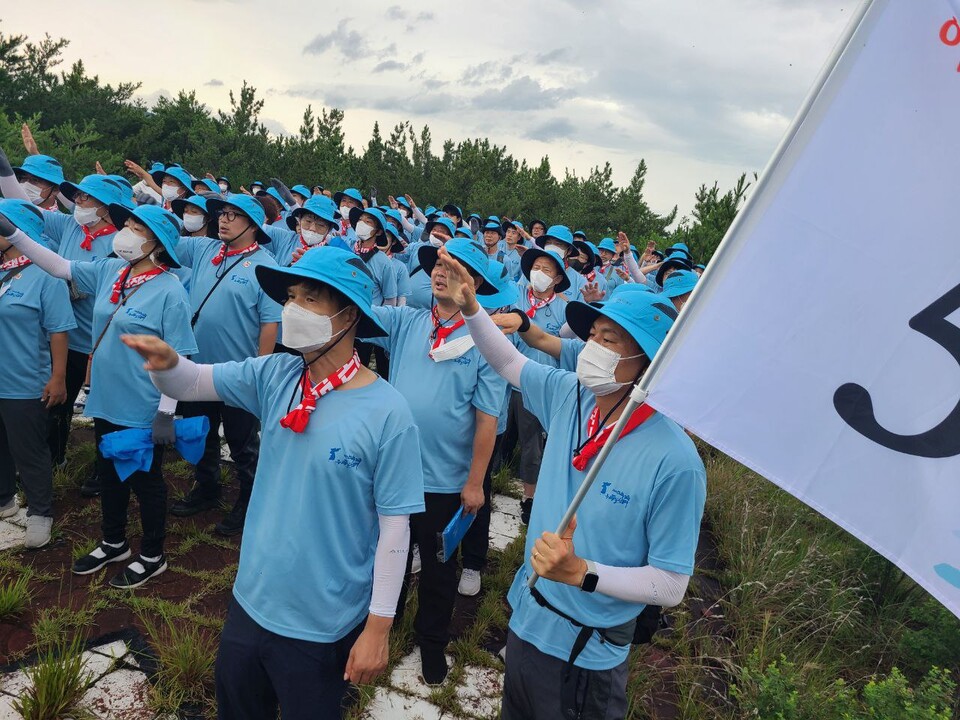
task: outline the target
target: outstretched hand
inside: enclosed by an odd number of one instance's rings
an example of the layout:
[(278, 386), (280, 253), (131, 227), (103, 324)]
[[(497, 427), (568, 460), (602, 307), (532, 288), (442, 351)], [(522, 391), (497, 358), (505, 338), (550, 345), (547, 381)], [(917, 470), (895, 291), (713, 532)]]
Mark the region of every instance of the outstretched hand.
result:
[(121, 341), (142, 356), (146, 361), (143, 366), (145, 370), (153, 372), (160, 372), (171, 369), (177, 365), (179, 357), (175, 350), (158, 337), (149, 335), (121, 335)]
[(32, 155), (36, 155), (40, 154), (38, 146), (32, 134), (32, 131), (27, 123), (23, 123), (21, 127), (21, 135), (24, 146), (28, 154)]
[(463, 265), (453, 257), (449, 253), (445, 247), (441, 247), (438, 252), (438, 262), (442, 263), (441, 267), (446, 277), (447, 286), (452, 299), (465, 314), (473, 315), (480, 309), (477, 302), (473, 279)]

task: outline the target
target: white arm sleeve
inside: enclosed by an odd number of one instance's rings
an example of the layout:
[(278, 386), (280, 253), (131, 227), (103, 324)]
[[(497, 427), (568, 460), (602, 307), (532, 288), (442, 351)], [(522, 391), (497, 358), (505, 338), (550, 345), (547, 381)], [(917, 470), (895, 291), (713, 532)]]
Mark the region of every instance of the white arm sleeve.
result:
[(579, 338), (576, 334), (570, 327), (566, 322), (561, 327), (559, 333), (559, 337), (568, 339)]
[(425, 225), (428, 221), (426, 217), (422, 211), (419, 207), (414, 207), (412, 211), (413, 216), (422, 224)]
[(0, 176), (0, 191), (5, 199), (18, 199), (31, 202), (17, 179), (15, 173), (7, 176)]
[(383, 306), (399, 306), (398, 298), (386, 298), (382, 301)]
[(380, 617), (394, 617), (405, 573), (410, 540), (409, 515), (384, 516), (378, 514), (380, 533), (375, 553), (372, 595), (369, 612)]
[(403, 229), (410, 235), (414, 230), (414, 226), (401, 212), (401, 222)]
[(158, 408), (158, 412), (168, 414), (175, 414), (178, 402), (176, 399), (163, 394), (161, 396)]
[(75, 204), (62, 193), (58, 193), (57, 197), (61, 204), (66, 208), (72, 212), (75, 206)]
[(475, 315), (471, 316), (463, 313), (466, 324), (477, 348), (489, 365), (509, 383), (516, 388), (521, 388), (520, 379), (522, 370), (528, 360), (501, 331), (486, 312), (481, 308)]
[(221, 400), (215, 389), (213, 379), (213, 366), (197, 364), (182, 356), (179, 356), (178, 364), (168, 371), (150, 372), (151, 380), (163, 395), (182, 401), (194, 402), (199, 401), (217, 401)]
[(37, 243), (20, 230), (18, 228), (8, 240), (20, 251), (30, 259), (33, 263), (52, 276), (66, 280), (72, 280), (72, 263), (51, 250)]
[(628, 251), (624, 258), (624, 263), (631, 277), (635, 282), (644, 284), (646, 283), (646, 279), (642, 273), (632, 252)]
[(682, 601), (689, 579), (687, 575), (664, 570), (649, 565), (637, 567), (621, 567), (604, 565), (596, 563), (598, 582), (596, 591), (615, 598), (629, 602), (637, 602), (669, 608), (677, 605)]

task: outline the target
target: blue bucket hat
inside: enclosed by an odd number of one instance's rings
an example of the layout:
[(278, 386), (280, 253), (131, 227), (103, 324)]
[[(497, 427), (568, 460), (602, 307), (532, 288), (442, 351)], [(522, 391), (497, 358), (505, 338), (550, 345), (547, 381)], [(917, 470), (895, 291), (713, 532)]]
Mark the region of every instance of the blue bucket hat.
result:
[(612, 238), (608, 237), (603, 238), (597, 247), (598, 250), (605, 250), (615, 254), (617, 253), (616, 243)]
[(218, 187), (219, 189), (219, 182), (223, 182), (227, 185), (228, 189), (229, 190), (232, 186), (229, 180), (226, 176), (221, 176), (217, 178)]
[(22, 175), (25, 173), (58, 186), (64, 182), (65, 178), (61, 164), (53, 157), (46, 155), (29, 155), (24, 160), (21, 166), (13, 168), (15, 174), (18, 180), (23, 180)]
[(153, 161), (150, 166), (149, 172), (151, 175), (156, 172), (164, 170), (166, 166), (161, 162), (157, 161)]
[(612, 290), (608, 299), (612, 298), (622, 293), (644, 292), (645, 293), (654, 294), (654, 290), (649, 286), (644, 283), (626, 282), (620, 284)]
[(312, 194), (309, 188), (302, 184), (298, 184), (291, 187), (291, 192), (299, 194), (305, 198), (305, 199), (309, 199), (312, 195)]
[(571, 284), (570, 280), (566, 273), (563, 258), (557, 253), (536, 247), (525, 250), (520, 259), (520, 265), (523, 276), (529, 281), (533, 264), (538, 258), (545, 257), (553, 261), (557, 266), (559, 274), (559, 281), (554, 287), (554, 291), (560, 293), (570, 288)]
[(205, 191), (208, 191), (216, 194), (220, 194), (220, 189), (218, 183), (208, 178), (199, 178), (193, 181), (194, 186), (198, 183), (203, 185), (206, 189)]
[(617, 323), (637, 342), (644, 354), (653, 359), (677, 316), (677, 312), (669, 301), (658, 294), (642, 292), (622, 292), (612, 296), (606, 302), (593, 305), (578, 301), (570, 302), (566, 308), (566, 321), (575, 334), (583, 340), (587, 342), (593, 323), (597, 318), (603, 316)]
[(389, 241), (389, 247), (378, 245), (379, 249), (388, 251), (395, 254), (401, 253), (405, 250), (406, 246), (402, 233), (397, 227), (388, 221), (384, 227), (386, 235)]
[(574, 240), (574, 247), (579, 251), (585, 252), (588, 257), (589, 269), (600, 265), (599, 250), (595, 244), (585, 240)]
[(689, 250), (688, 246), (684, 242), (679, 242), (674, 244), (667, 249), (667, 255), (678, 252), (683, 253), (688, 259), (692, 259), (692, 255)]
[[(479, 214), (474, 212), (469, 214), (466, 219), (469, 220), (473, 219), (477, 219), (478, 221), (482, 220), (482, 218)], [(449, 207), (453, 207), (455, 206), (451, 206)]]
[[(497, 293), (497, 288), (488, 275), (489, 261), (486, 253), (476, 241), (459, 238), (454, 238), (447, 242), (444, 246), (450, 254), (481, 277), (481, 285), (476, 291), (478, 295), (492, 295)], [(423, 245), (418, 250), (418, 262), (427, 275), (431, 275), (438, 258), (438, 248), (431, 245)]]
[(397, 196), (396, 199), (397, 205), (401, 205), (409, 210), (411, 208), (409, 203), (404, 196)]
[(457, 206), (449, 202), (440, 208), (441, 212), (448, 214), (455, 214), (462, 222), (463, 218), (463, 214), (461, 209)]
[(463, 226), (457, 228), (454, 234), (455, 237), (468, 239), (469, 240), (473, 240), (474, 236), (469, 227)]
[(485, 232), (489, 230), (497, 232), (502, 239), (505, 234), (502, 226), (499, 221), (492, 221), (488, 220), (485, 225), (482, 226), (482, 231)]
[(348, 219), (351, 226), (355, 229), (359, 221), (360, 217), (364, 214), (368, 214), (375, 218), (379, 224), (381, 229), (385, 232), (388, 224), (384, 214), (377, 208), (371, 208), (367, 209), (361, 208), (351, 208)]
[(354, 200), (362, 205), (363, 201), (363, 197), (359, 190), (352, 188), (348, 188), (334, 194), (333, 199), (338, 208), (340, 206), (344, 197)]
[(30, 202), (20, 199), (0, 199), (0, 213), (35, 242), (45, 244), (43, 238), (44, 220), (41, 211)]
[[(166, 169), (151, 173), (151, 177), (158, 186), (162, 186), (164, 177), (168, 176), (174, 179), (183, 185), (186, 189), (188, 194), (193, 194), (193, 185), (194, 181), (189, 174), (180, 167), (176, 165), (169, 165)], [(218, 186), (216, 192), (220, 191)]]
[(122, 204), (112, 204), (109, 208), (110, 217), (115, 227), (122, 228), (127, 220), (132, 217), (147, 227), (162, 246), (171, 260), (171, 267), (182, 267), (175, 250), (180, 238), (181, 224), (173, 213), (155, 205), (143, 205), (131, 210)]
[(66, 181), (60, 184), (60, 190), (66, 198), (72, 201), (77, 192), (85, 193), (104, 205), (121, 204), (132, 208), (132, 194), (128, 184), (124, 185), (111, 176), (95, 174), (84, 177), (79, 183)]
[(429, 221), (425, 225), (421, 235), (425, 242), (427, 242), (431, 233), (435, 226), (439, 225), (444, 227), (450, 234), (451, 238), (455, 236), (457, 230), (452, 221), (447, 218), (441, 218)]
[(534, 218), (528, 223), (527, 228), (528, 232), (532, 235), (534, 225), (538, 224), (542, 225), (546, 230), (547, 226), (546, 222), (538, 218)]
[(186, 198), (176, 198), (171, 203), (171, 210), (176, 216), (182, 220), (185, 206), (190, 205), (197, 208), (206, 214), (210, 214), (207, 203), (207, 199), (199, 195), (193, 195)]
[(262, 182), (258, 180), (255, 180), (250, 184), (251, 192), (253, 192), (252, 188), (254, 187), (252, 186), (258, 185), (262, 188), (266, 189), (266, 185)]
[(573, 246), (573, 236), (568, 227), (561, 225), (554, 225), (549, 228), (545, 234), (536, 239), (536, 245), (543, 249), (548, 239), (552, 239), (571, 247)]
[(503, 264), (495, 260), (489, 260), (488, 265), (488, 276), (497, 291), (494, 295), (477, 295), (478, 304), (485, 309), (494, 309), (510, 306), (517, 302), (519, 295), (518, 287)]
[(573, 237), (574, 239), (578, 238), (582, 238), (585, 242), (587, 238), (587, 237), (584, 231), (580, 230), (578, 230), (573, 233)]
[(692, 291), (696, 285), (699, 279), (696, 273), (691, 270), (678, 270), (666, 279), (663, 286), (663, 290), (661, 294), (668, 298), (672, 299), (688, 293)]
[(393, 225), (397, 230), (398, 236), (406, 242), (408, 240), (406, 232), (403, 229), (403, 217), (399, 210), (388, 209), (382, 212), (388, 220), (394, 220), (396, 224), (392, 223), (387, 224)]
[(259, 283), (268, 296), (280, 304), (286, 303), (288, 287), (303, 279), (307, 279), (322, 283), (341, 293), (360, 310), (360, 319), (357, 326), (357, 336), (368, 338), (387, 336), (387, 332), (377, 319), (372, 309), (373, 288), (375, 280), (363, 260), (353, 253), (337, 247), (325, 246), (310, 249), (291, 267), (277, 267), (265, 265), (258, 265), (255, 272)]
[(312, 214), (328, 222), (333, 225), (337, 224), (341, 217), (338, 209), (333, 200), (326, 196), (322, 195), (311, 195), (305, 203), (300, 207), (293, 210), (287, 218), (286, 222), (289, 228), (293, 230), (297, 230), (297, 224), (301, 216), (306, 213)]
[(213, 213), (220, 213), (228, 206), (234, 208), (254, 223), (256, 230), (256, 241), (261, 244), (267, 244), (271, 242), (271, 237), (262, 229), (266, 219), (264, 208), (254, 197), (242, 194), (232, 195), (229, 199), (213, 198), (208, 199), (207, 204), (208, 210)]
[(692, 270), (692, 266), (688, 258), (682, 254), (678, 253), (670, 256), (662, 263), (657, 271), (656, 278), (657, 284), (663, 286), (664, 280), (664, 275), (669, 269), (684, 270)]

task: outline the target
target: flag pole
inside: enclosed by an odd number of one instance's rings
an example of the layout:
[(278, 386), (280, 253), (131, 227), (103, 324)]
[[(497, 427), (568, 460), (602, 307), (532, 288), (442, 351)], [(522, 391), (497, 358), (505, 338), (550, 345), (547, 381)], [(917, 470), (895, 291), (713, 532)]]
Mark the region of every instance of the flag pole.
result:
[[(754, 193), (734, 220), (714, 254), (703, 275), (651, 363), (636, 386), (632, 389), (629, 400), (613, 429), (608, 441), (603, 446), (557, 527), (556, 534), (562, 536), (591, 488), (607, 458), (618, 440), (631, 415), (646, 400), (650, 386), (664, 357), (678, 335), (677, 328), (690, 314), (704, 286), (732, 245), (732, 241), (748, 214), (762, 196), (774, 168), (780, 163), (799, 131), (803, 123), (863, 21), (876, 0), (863, 0), (835, 47), (793, 121), (758, 180)], [(534, 571), (527, 582), (529, 588), (534, 588), (540, 576)]]

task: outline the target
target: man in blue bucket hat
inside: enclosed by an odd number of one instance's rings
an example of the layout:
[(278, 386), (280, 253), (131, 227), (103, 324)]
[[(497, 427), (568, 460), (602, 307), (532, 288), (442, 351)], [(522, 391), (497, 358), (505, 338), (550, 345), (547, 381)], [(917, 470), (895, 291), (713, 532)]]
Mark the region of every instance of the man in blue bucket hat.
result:
[(222, 401), (256, 415), (261, 420), (263, 457), (250, 507), (231, 604), (220, 642), (216, 672), (218, 716), (243, 720), (271, 720), (278, 715), (295, 720), (339, 717), (347, 682), (368, 684), (386, 667), (389, 653), (389, 632), (397, 606), (408, 551), (410, 515), (423, 511), (423, 480), (420, 458), (418, 429), (406, 401), (393, 387), (360, 364), (355, 351), (355, 336), (383, 336), (386, 331), (371, 304), (373, 281), (363, 262), (352, 253), (333, 247), (312, 248), (291, 268), (258, 267), (257, 277), (264, 291), (283, 306), (283, 337), (300, 355), (281, 354), (214, 365), (199, 365), (178, 355), (155, 337), (129, 337), (126, 342), (145, 357), (155, 383), (171, 396), (193, 401)]
[(44, 209), (53, 211), (57, 210), (57, 199), (60, 184), (64, 182), (65, 178), (61, 164), (53, 157), (46, 155), (28, 155), (24, 160), (21, 166), (13, 168), (17, 179), (30, 202)]
[[(260, 267), (277, 267), (277, 263), (259, 244), (269, 239), (263, 231), (264, 211), (257, 199), (240, 194), (225, 200), (211, 195), (206, 202), (207, 211), (218, 218), (219, 239), (202, 236), (183, 236), (177, 248), (181, 264), (192, 269), (190, 284), (191, 321), (199, 350), (193, 360), (209, 364), (243, 360), (272, 353), (275, 349), (282, 308), (259, 286), (256, 273)], [(220, 403), (188, 404), (182, 409), (184, 416), (206, 415), (211, 427), (203, 457), (195, 467), (194, 484), (189, 493), (171, 507), (171, 515), (187, 517), (215, 508), (220, 502), (221, 486), (219, 430), (222, 425), (237, 477), (239, 493), (230, 512), (215, 525), (218, 534), (229, 536), (242, 532), (259, 458), (258, 421), (254, 414)]]
[(688, 270), (677, 270), (666, 279), (661, 294), (670, 300), (678, 313), (686, 303), (697, 284), (699, 277), (694, 271)]
[(619, 256), (619, 251), (613, 238), (605, 236), (597, 246), (597, 250), (600, 261), (599, 273), (603, 276), (607, 286), (607, 292), (611, 293), (619, 286), (624, 283), (625, 279), (621, 273), (625, 273), (622, 267), (622, 262)]
[(456, 229), (452, 221), (444, 217), (429, 221), (424, 225), (421, 242), (408, 249), (408, 253), (413, 253), (412, 259), (409, 261), (410, 295), (407, 300), (407, 306), (430, 309), (434, 301), (430, 273), (424, 270), (419, 261), (419, 249), (426, 246), (437, 248), (452, 239), (456, 233)]
[(163, 208), (169, 210), (174, 199), (188, 197), (194, 194), (192, 187), (194, 181), (189, 174), (179, 166), (171, 165), (165, 169), (151, 173), (152, 179), (159, 189), (163, 202)]
[[(420, 451), (424, 470), (425, 512), (412, 518), (413, 539), (419, 546), (422, 565), (418, 589), (419, 603), (414, 627), (421, 654), (423, 676), (428, 685), (443, 683), (448, 671), (444, 654), (457, 590), (456, 557), (444, 563), (437, 558), (437, 537), (461, 506), (467, 513), (476, 513), (484, 504), (483, 481), (496, 439), (497, 422), (504, 401), (505, 384), (477, 353), (449, 296), (446, 278), (450, 262), (462, 263), (481, 295), (496, 295), (496, 285), (490, 280), (487, 256), (475, 241), (457, 238), (446, 241), (450, 260), (438, 263), (438, 247), (424, 245), (417, 251), (423, 272), (431, 278), (432, 302), (428, 308), (398, 307), (373, 308), (388, 336), (368, 340), (386, 349), (391, 356), (390, 381), (407, 400), (421, 432)], [(444, 219), (444, 228), (452, 223)]]
[(542, 249), (552, 249), (562, 257), (565, 267), (565, 271), (570, 283), (570, 287), (565, 293), (570, 300), (582, 299), (582, 291), (587, 282), (580, 273), (569, 265), (569, 260), (577, 255), (577, 251), (574, 246), (573, 234), (568, 227), (561, 225), (553, 225), (542, 235), (535, 238), (535, 245)]
[[(691, 440), (677, 424), (643, 404), (634, 412), (563, 538), (553, 532), (623, 410), (628, 397), (660, 347), (677, 313), (661, 296), (644, 292), (620, 293), (603, 304), (570, 303), (565, 314), (570, 327), (585, 343), (574, 373), (533, 362), (521, 354), (477, 304), (472, 278), (455, 266), (448, 275), (448, 287), (481, 353), (508, 382), (521, 389), (525, 406), (539, 418), (549, 433), (539, 480), (540, 487), (527, 532), (526, 556), (508, 595), (512, 611), (507, 646), (502, 717), (506, 720), (535, 717), (625, 717), (628, 656), (637, 618), (647, 605), (673, 606), (680, 602), (692, 571), (706, 491), (706, 472)], [(534, 571), (542, 578), (532, 591), (527, 582)]]
[(281, 223), (265, 226), (264, 230), (273, 238), (267, 248), (281, 266), (290, 266), (304, 253), (313, 247), (330, 246), (348, 250), (352, 250), (338, 234), (340, 216), (334, 201), (324, 195), (311, 195), (302, 206), (294, 208), (285, 220), (286, 227)]
[(355, 188), (348, 188), (334, 194), (333, 200), (336, 205), (341, 216), (340, 229), (340, 233), (346, 243), (351, 246), (355, 243), (356, 237), (350, 224), (349, 219), (351, 210), (355, 208), (363, 209), (364, 205), (362, 193)]

